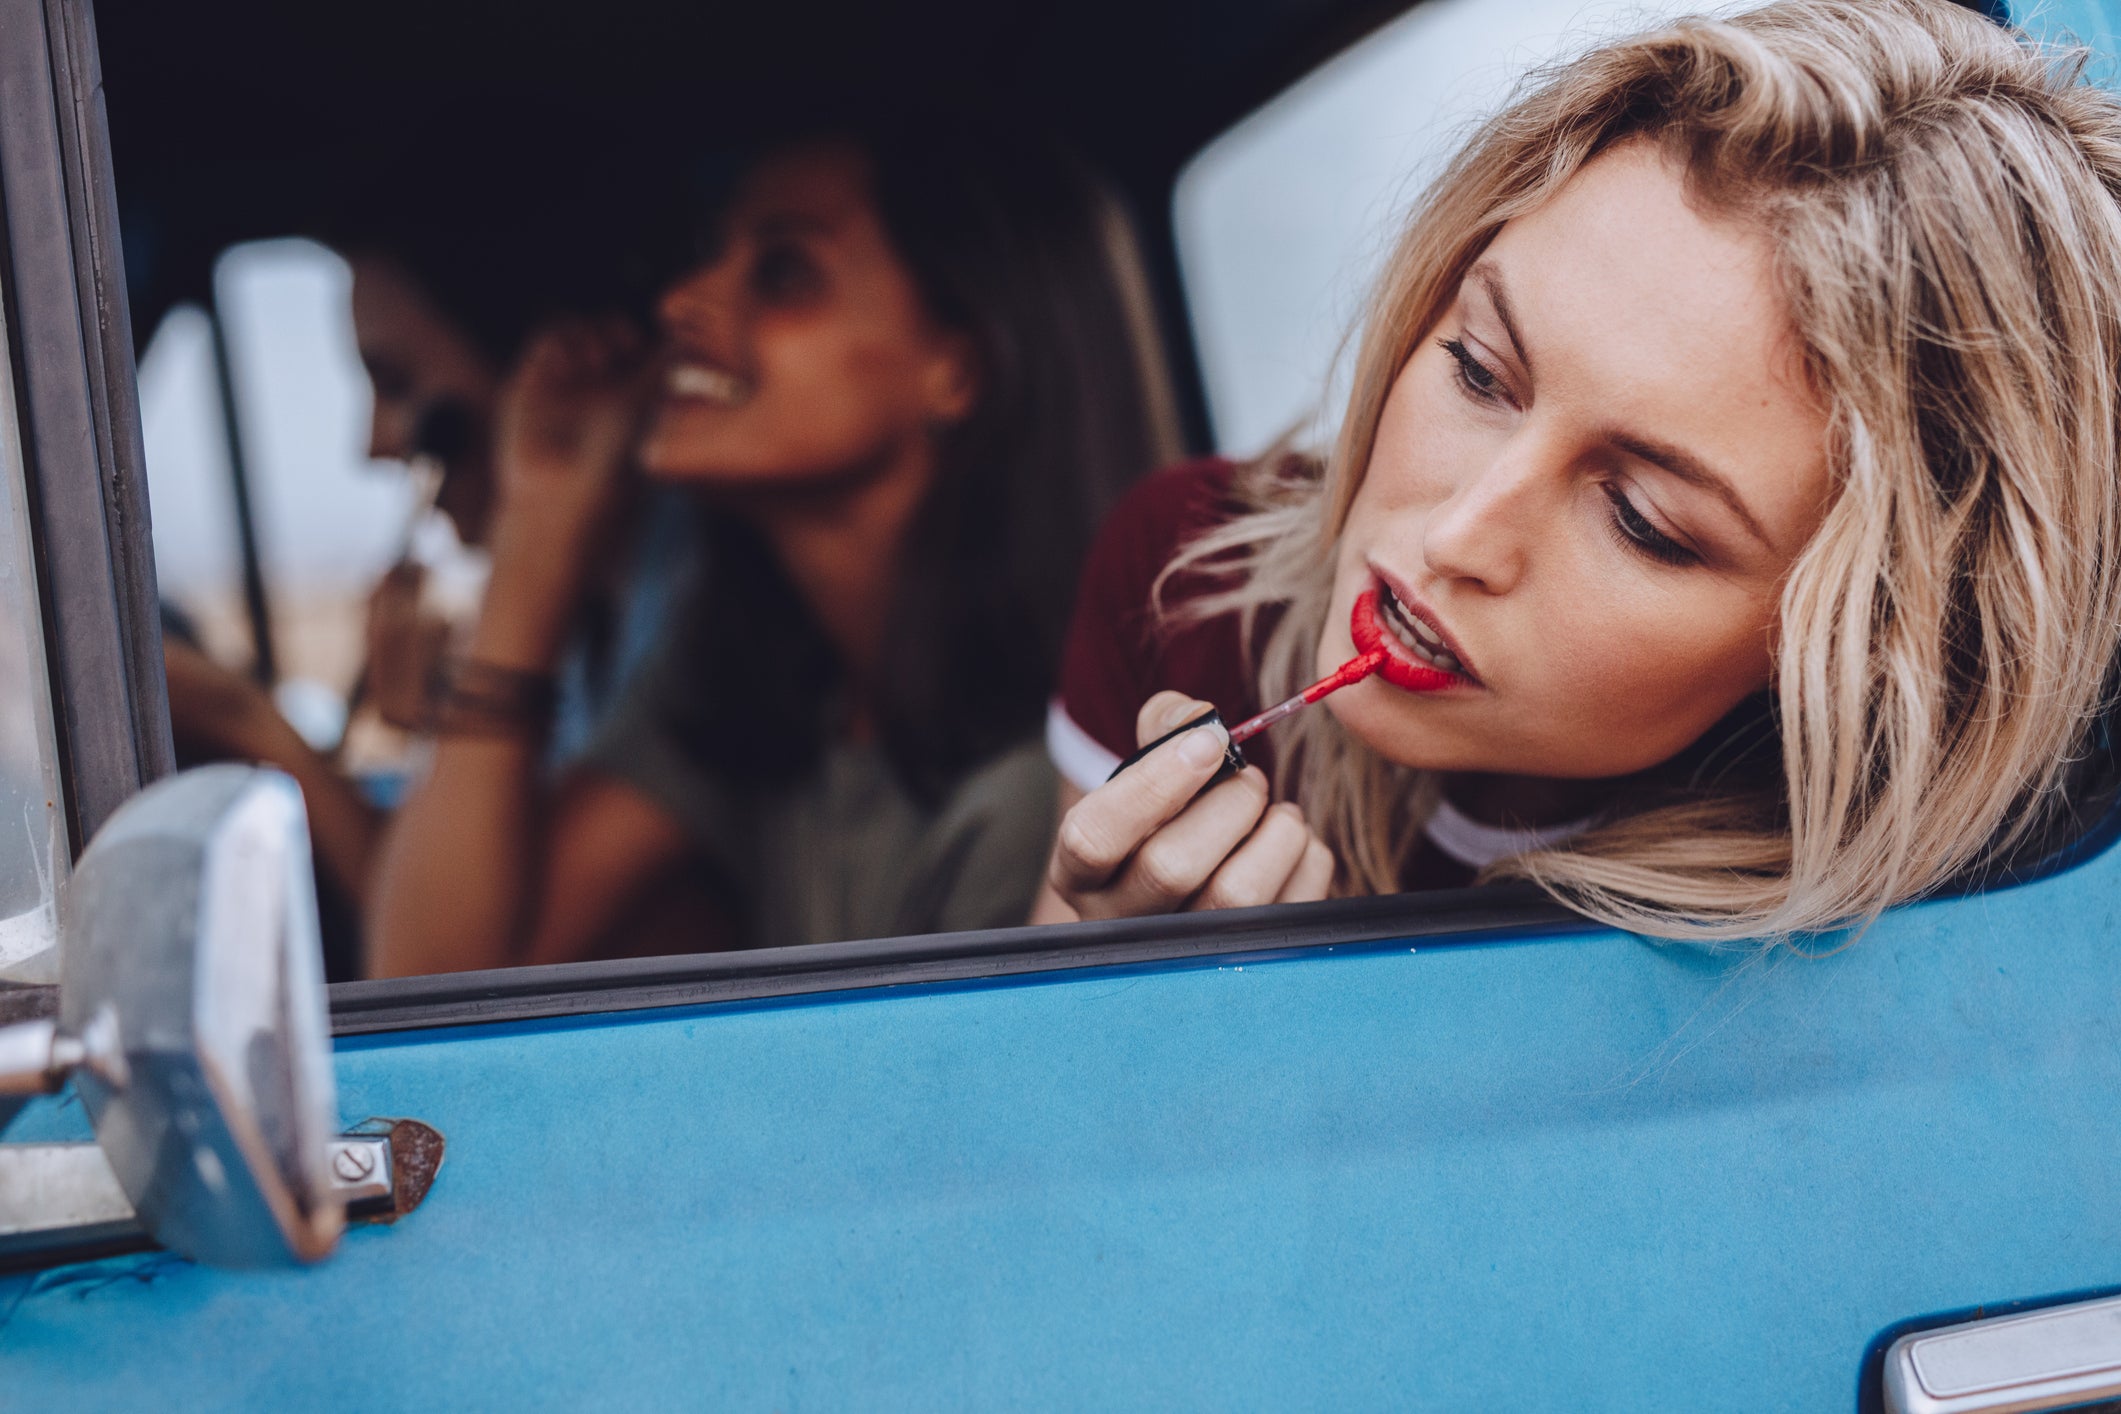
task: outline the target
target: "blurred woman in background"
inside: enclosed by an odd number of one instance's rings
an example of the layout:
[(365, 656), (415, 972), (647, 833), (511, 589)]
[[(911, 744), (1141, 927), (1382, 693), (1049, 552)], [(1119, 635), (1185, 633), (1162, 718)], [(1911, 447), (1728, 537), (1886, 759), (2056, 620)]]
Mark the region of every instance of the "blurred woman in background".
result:
[[(237, 759), (274, 765), (294, 775), (305, 797), (317, 859), (328, 974), (335, 980), (358, 975), (361, 922), (386, 811), (419, 758), (404, 747), (426, 729), (437, 665), (452, 632), (444, 598), (477, 600), (478, 561), (492, 524), (495, 416), (500, 391), (535, 331), (558, 318), (643, 305), (654, 284), (647, 272), (666, 214), (643, 197), (653, 186), (613, 156), (615, 136), (572, 112), (508, 114), (510, 144), (496, 141), (495, 117), (445, 104), (419, 122), (420, 141), (380, 146), (312, 226), (348, 262), (350, 327), (371, 393), (368, 457), (434, 478), (414, 494), (422, 513), (399, 561), (386, 571), (369, 597), (363, 659), (348, 702), (354, 730), (337, 750), (306, 740), (280, 711), (269, 684), (209, 656), (181, 612), (165, 605), (165, 666), (179, 763)], [(611, 516), (610, 539), (570, 616), (548, 764), (580, 751), (652, 639), (689, 546), (688, 527), (645, 507)], [(389, 769), (377, 773), (372, 755), (353, 742), (386, 744)], [(456, 572), (433, 584), (436, 545)], [(537, 162), (505, 157), (529, 148)]]
[[(662, 886), (702, 865), (719, 890), (716, 925), (693, 928), (681, 946), (786, 944), (1010, 924), (1024, 917), (1043, 868), (1055, 787), (1039, 736), (1082, 555), (1100, 515), (1124, 485), (1171, 450), (1167, 401), (1121, 218), (1080, 167), (1043, 145), (986, 143), (940, 123), (888, 138), (820, 137), (768, 151), (738, 184), (703, 262), (663, 293), (656, 355), (619, 328), (580, 326), (541, 342), (502, 400), (490, 598), (467, 652), (447, 672), (434, 768), (387, 840), (370, 940), (377, 976), (563, 960), (643, 946), (644, 914)], [(702, 579), (662, 648), (576, 769), (549, 790), (536, 769), (550, 715), (556, 652), (626, 465), (635, 457), (651, 479), (695, 491), (707, 524)]]

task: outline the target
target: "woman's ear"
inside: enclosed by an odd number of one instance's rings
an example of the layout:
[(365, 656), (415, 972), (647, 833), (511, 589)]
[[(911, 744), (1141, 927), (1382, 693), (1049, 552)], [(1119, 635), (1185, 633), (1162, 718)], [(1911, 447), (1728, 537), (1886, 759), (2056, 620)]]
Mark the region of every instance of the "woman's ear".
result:
[(976, 409), (982, 391), (983, 373), (977, 347), (970, 335), (947, 331), (937, 338), (934, 356), (929, 360), (924, 387), (927, 419), (933, 426), (951, 426), (963, 421)]

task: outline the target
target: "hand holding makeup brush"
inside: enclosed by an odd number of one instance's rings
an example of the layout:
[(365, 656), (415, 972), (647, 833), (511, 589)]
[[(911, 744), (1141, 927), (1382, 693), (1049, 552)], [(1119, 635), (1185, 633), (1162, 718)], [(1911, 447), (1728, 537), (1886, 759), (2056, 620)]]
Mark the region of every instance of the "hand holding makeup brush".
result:
[[(1327, 897), (1336, 863), (1293, 802), (1269, 805), (1265, 776), (1249, 766), (1206, 792), (1201, 789), (1222, 767), (1228, 733), (1215, 723), (1173, 736), (1079, 801), (1064, 815), (1049, 866), (1048, 887), (1082, 919), (1103, 918), (1317, 900)], [(1209, 710), (1210, 705), (1167, 691), (1149, 699), (1137, 718), (1137, 739), (1146, 744)]]

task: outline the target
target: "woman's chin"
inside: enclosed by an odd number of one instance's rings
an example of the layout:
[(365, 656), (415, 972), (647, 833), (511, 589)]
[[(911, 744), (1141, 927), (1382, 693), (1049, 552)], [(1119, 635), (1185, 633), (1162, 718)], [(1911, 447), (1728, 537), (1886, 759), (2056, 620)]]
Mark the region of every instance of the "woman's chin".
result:
[(641, 472), (651, 480), (705, 486), (745, 487), (767, 485), (788, 479), (779, 469), (756, 467), (725, 449), (686, 444), (657, 439), (651, 436), (638, 450), (636, 460)]
[(643, 473), (656, 480), (738, 484), (775, 479), (774, 459), (732, 424), (727, 411), (686, 406), (662, 408), (650, 419), (637, 447), (636, 458)]
[(1614, 774), (1546, 740), (1522, 735), (1507, 713), (1498, 713), (1492, 699), (1472, 694), (1407, 692), (1376, 677), (1325, 698), (1322, 705), (1351, 737), (1377, 756), (1410, 769), (1437, 772), (1580, 777)]
[(1422, 770), (1469, 770), (1463, 743), (1455, 742), (1448, 731), (1438, 731), (1438, 725), (1415, 720), (1408, 707), (1421, 701), (1373, 678), (1326, 698), (1323, 705), (1352, 737), (1374, 753), (1399, 765)]

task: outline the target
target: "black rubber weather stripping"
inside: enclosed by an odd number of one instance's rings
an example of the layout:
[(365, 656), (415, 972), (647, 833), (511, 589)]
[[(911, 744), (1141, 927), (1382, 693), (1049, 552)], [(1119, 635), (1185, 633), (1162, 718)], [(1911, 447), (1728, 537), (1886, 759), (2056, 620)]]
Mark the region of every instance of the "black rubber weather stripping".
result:
[[(1527, 883), (1202, 913), (667, 957), (552, 965), (335, 984), (329, 988), (334, 1032), (347, 1034), (530, 1019), (1063, 971), (1276, 955), (1316, 948), (1446, 936), (1456, 944), (1595, 927)], [(1984, 884), (1962, 879), (1936, 897), (2007, 891), (2077, 866), (2121, 841), (2121, 795), (2116, 795), (2076, 837), (2029, 865), (2000, 871)]]
[(436, 976), (334, 984), (330, 990), (334, 1032), (343, 1035), (780, 997), (807, 993), (941, 983), (1046, 972), (1269, 955), (1326, 947), (1456, 934), (1469, 942), (1586, 925), (1530, 886), (1504, 886), (1215, 912), (668, 957), (526, 967)]

